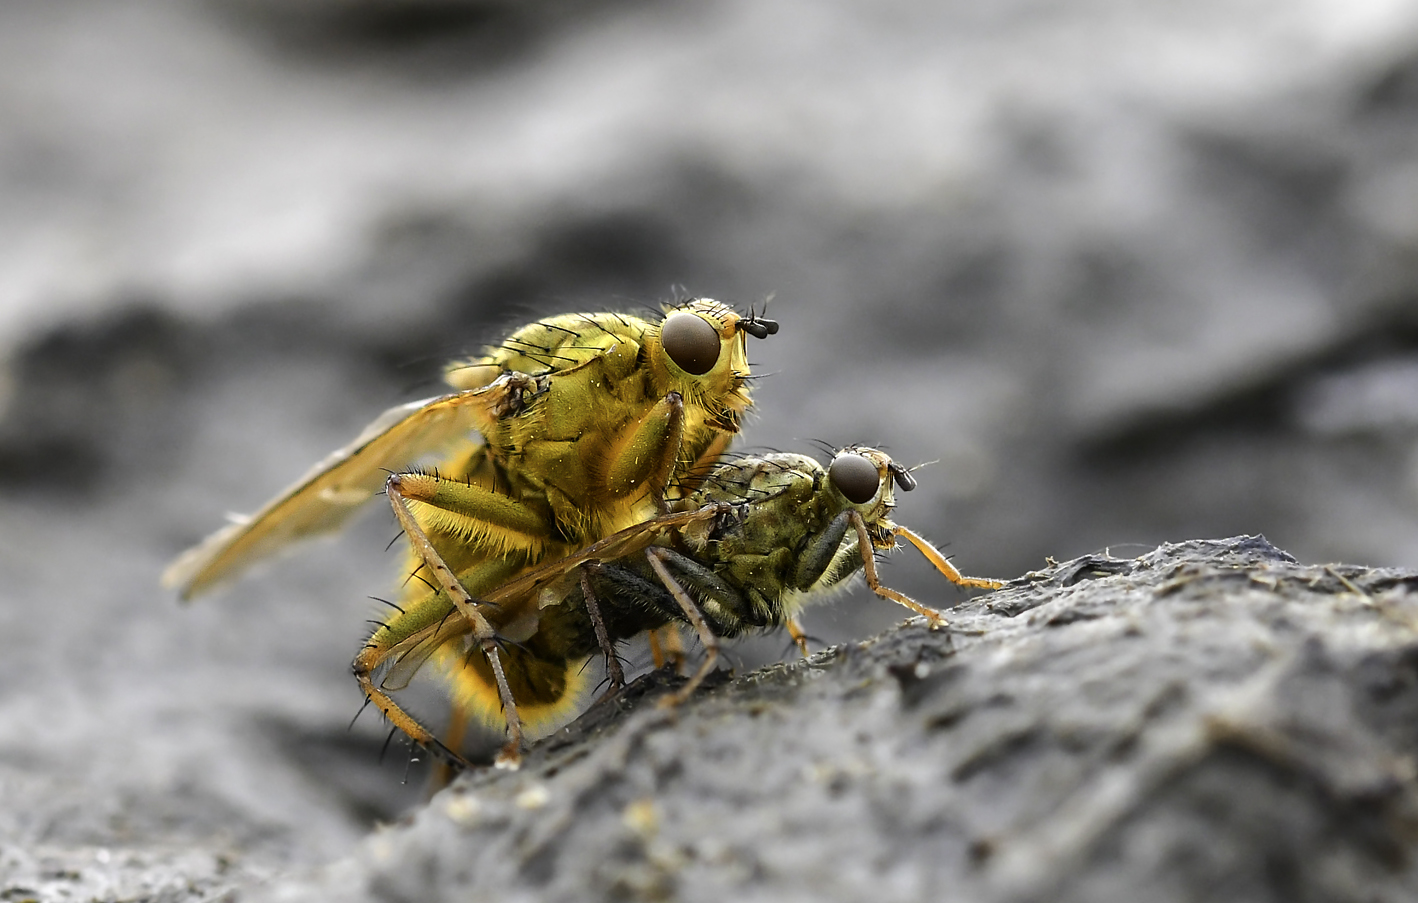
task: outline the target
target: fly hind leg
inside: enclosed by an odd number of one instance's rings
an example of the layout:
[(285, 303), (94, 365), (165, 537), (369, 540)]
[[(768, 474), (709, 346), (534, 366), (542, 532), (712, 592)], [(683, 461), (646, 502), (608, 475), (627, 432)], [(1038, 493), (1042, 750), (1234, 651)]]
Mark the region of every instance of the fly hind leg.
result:
[(395, 646), (372, 639), (362, 648), (352, 664), (353, 673), (367, 701), (373, 703), (389, 722), (415, 742), (446, 760), (464, 768), (471, 767), (467, 761), (451, 747), (440, 741), (436, 736), (410, 715), (375, 682), (373, 675), (394, 653)]
[[(395, 474), (386, 482), (386, 491), (397, 520), (407, 536), (415, 552), (428, 568), (437, 586), (442, 589), (469, 627), (474, 645), (484, 653), (494, 677), (504, 716), (507, 722), (508, 739), (494, 763), (499, 767), (515, 769), (520, 763), (523, 734), (515, 703), (501, 661), (495, 631), (484, 615), (478, 610), (472, 597), (449, 568), (411, 512), (404, 492), (410, 476)], [(477, 487), (432, 477), (424, 477), (434, 482), (436, 489), (441, 483), (449, 493), (456, 493), (458, 487), (467, 490), (470, 497), (493, 496), (508, 503), (499, 512), (536, 517), (529, 509), (517, 514), (516, 502)], [(366, 675), (361, 684), (372, 686)]]
[[(557, 534), (547, 516), (509, 495), (460, 479), (425, 473), (395, 473), (386, 480), (385, 491), (398, 519), (421, 558), (432, 566), (421, 547), (427, 545), (429, 533), (460, 537), (466, 544), (500, 552), (522, 552), (534, 559), (542, 557), (548, 546), (555, 543)], [(423, 539), (422, 543), (415, 538), (415, 532)]]

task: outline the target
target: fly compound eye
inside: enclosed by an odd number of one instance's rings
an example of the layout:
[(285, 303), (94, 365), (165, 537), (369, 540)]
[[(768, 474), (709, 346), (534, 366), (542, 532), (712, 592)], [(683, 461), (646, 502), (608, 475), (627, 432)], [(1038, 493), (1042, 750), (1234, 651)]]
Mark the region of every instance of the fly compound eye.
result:
[(853, 504), (862, 504), (874, 498), (880, 486), (880, 477), (875, 464), (863, 456), (852, 453), (837, 455), (830, 466), (829, 476), (834, 486)]
[(687, 373), (697, 376), (708, 373), (716, 364), (721, 348), (721, 342), (718, 330), (702, 317), (687, 311), (678, 311), (667, 317), (661, 328), (661, 342), (666, 353), (675, 364)]

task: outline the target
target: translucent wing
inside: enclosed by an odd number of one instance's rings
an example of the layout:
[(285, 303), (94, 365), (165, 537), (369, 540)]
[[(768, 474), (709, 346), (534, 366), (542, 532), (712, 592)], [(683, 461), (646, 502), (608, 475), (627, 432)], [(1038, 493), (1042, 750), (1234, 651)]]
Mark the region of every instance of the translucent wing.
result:
[(191, 598), (237, 576), (240, 572), (301, 539), (338, 530), (364, 503), (381, 490), (391, 470), (403, 469), (428, 455), (442, 456), (474, 441), (474, 426), (491, 407), (487, 388), (408, 403), (385, 411), (348, 445), (330, 454), (255, 514), (218, 531), (176, 559), (162, 575), (163, 586), (179, 590), (183, 598)]
[(669, 532), (697, 523), (713, 520), (735, 507), (729, 503), (712, 503), (697, 508), (658, 516), (620, 531), (573, 554), (529, 569), (486, 595), (481, 601), (499, 605), (507, 605), (536, 597), (546, 589), (561, 586), (582, 564), (616, 560), (647, 548)]
[(469, 632), (469, 626), (460, 618), (455, 616), (428, 626), (412, 635), (388, 651), (393, 664), (380, 682), (380, 688), (391, 692), (405, 689), (419, 669), (445, 644), (455, 640)]

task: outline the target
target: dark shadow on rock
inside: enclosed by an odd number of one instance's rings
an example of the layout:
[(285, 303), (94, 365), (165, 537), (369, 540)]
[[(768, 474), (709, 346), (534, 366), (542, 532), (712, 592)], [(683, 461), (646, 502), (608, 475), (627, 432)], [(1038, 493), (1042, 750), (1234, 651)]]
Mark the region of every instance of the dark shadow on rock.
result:
[(549, 39), (584, 22), (587, 15), (602, 15), (629, 1), (570, 4), (552, 0), (533, 2), (504, 2), (500, 0), (318, 0), (296, 4), (258, 0), (209, 0), (207, 6), (238, 32), (287, 65), (341, 69), (367, 69), (398, 79), (433, 82), (491, 74), (535, 55)]
[(371, 828), (378, 824), (392, 822), (405, 815), (420, 802), (428, 782), (430, 763), (428, 754), (411, 746), (402, 736), (391, 730), (384, 740), (347, 729), (312, 727), (302, 723), (272, 718), (263, 721), (261, 726), (271, 736), (279, 750), (309, 775), (312, 784), (333, 795), (352, 819)]

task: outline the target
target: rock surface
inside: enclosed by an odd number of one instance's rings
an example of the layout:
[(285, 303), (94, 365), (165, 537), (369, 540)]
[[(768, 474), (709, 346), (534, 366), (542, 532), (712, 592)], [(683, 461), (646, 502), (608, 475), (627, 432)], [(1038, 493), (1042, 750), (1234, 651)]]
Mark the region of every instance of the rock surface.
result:
[[(397, 573), (387, 513), (188, 609), (156, 588), (162, 565), (233, 512), (251, 510), (388, 406), (435, 393), (438, 363), (551, 311), (648, 307), (682, 289), (748, 305), (770, 295), (783, 332), (754, 348), (758, 403), (743, 448), (876, 442), (904, 462), (934, 461), (896, 516), (944, 545), (968, 573), (1007, 576), (1109, 547), (1123, 558), (1184, 537), (1262, 533), (1304, 562), (1418, 564), (1418, 18), (1397, 0), (1199, 0), (1184, 7), (1111, 0), (1036, 3), (544, 0), (12, 0), (0, 5), (0, 817), (0, 892), (12, 899), (217, 900), (264, 881), (267, 895), (315, 893), (295, 878), (337, 860), (352, 891), (418, 886), (418, 873), (378, 864), (364, 838), (419, 805), (423, 771), (396, 746), (380, 765), (384, 730), (360, 708), (347, 663)], [(1173, 834), (1151, 823), (1067, 847), (1025, 809), (1000, 805), (996, 823), (961, 815), (962, 886), (981, 896), (1038, 893), (1016, 855), (1160, 857)], [(645, 887), (694, 892), (683, 870), (754, 861), (746, 846), (676, 847), (696, 815), (638, 808), (630, 822), (662, 826), (625, 854)], [(861, 669), (870, 737), (930, 746), (951, 732), (899, 714), (912, 691), (853, 652), (826, 668)], [(808, 630), (829, 645), (876, 635), (900, 616), (892, 605), (847, 601), (809, 611)], [(923, 600), (940, 599), (938, 576), (905, 555), (884, 579)], [(915, 819), (891, 850), (946, 830), (906, 802), (853, 817)], [(735, 647), (744, 674), (785, 654), (771, 638)], [(812, 665), (762, 683), (796, 702)], [(953, 643), (1004, 642), (1031, 614)], [(1048, 722), (1018, 731), (1021, 755), (1052, 737)], [(909, 894), (924, 867), (909, 855), (892, 893)], [(1005, 798), (1040, 779), (1022, 772), (989, 792)], [(1339, 876), (1367, 868), (1364, 851), (1325, 866)], [(1209, 817), (1241, 832), (1251, 814), (1216, 808)], [(865, 778), (850, 770), (820, 778), (845, 794)], [(526, 872), (560, 888), (572, 873), (533, 864)], [(1362, 803), (1344, 843), (1373, 836)], [(678, 743), (670, 727), (646, 725), (645, 743)], [(1202, 844), (1179, 859), (1205, 864), (1225, 848)], [(703, 697), (708, 708), (745, 691), (736, 683)], [(1237, 670), (1253, 666), (1258, 647), (1235, 646)], [(830, 860), (870, 873), (871, 856)], [(779, 853), (790, 864), (811, 858), (808, 846)], [(1401, 608), (1397, 584), (1372, 596)]]
[(721, 682), (670, 714), (649, 699), (664, 678), (645, 677), (613, 711), (596, 711), (536, 747), (521, 771), (468, 773), (405, 822), (379, 831), (352, 856), (304, 884), (279, 883), (254, 899), (387, 901), (504, 900), (1093, 901), (1401, 901), (1418, 892), (1418, 572), (1301, 564), (1257, 536), (1167, 545), (1134, 560), (1091, 555), (1035, 572), (955, 610), (952, 629), (931, 631), (919, 619), (874, 638)]

